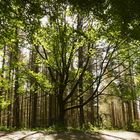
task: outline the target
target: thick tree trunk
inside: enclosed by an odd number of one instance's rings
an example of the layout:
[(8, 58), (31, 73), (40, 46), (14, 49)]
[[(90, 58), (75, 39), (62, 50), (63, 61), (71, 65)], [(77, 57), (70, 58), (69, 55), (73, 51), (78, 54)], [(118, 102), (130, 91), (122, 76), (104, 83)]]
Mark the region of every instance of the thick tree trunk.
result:
[(58, 96), (58, 112), (59, 110), (58, 115), (58, 124), (64, 126), (65, 126), (65, 111), (63, 99), (63, 95), (61, 92)]

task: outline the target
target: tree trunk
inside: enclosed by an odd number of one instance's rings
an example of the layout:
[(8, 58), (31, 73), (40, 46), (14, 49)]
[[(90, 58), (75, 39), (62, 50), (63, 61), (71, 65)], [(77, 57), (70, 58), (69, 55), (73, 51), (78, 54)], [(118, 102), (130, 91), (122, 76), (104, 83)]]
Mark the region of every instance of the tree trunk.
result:
[[(31, 103), (32, 108), (31, 109), (31, 128), (35, 128), (36, 127), (37, 119), (37, 89), (38, 87), (36, 81), (35, 81), (31, 79), (31, 86), (34, 85), (34, 86), (33, 90), (30, 91)], [(37, 51), (36, 53), (33, 49), (32, 51), (31, 58), (31, 70), (32, 70), (36, 73), (38, 73), (38, 67), (36, 63), (35, 62), (37, 58)]]
[[(83, 59), (84, 55), (83, 56), (84, 53), (83, 46), (80, 46), (79, 50), (78, 51), (78, 58), (79, 60), (78, 65), (79, 69), (82, 69), (83, 68), (83, 64), (84, 60), (83, 61), (84, 57)], [(84, 122), (85, 124), (84, 115), (84, 111), (83, 106), (80, 106), (80, 113), (79, 120), (80, 126), (82, 129)], [(78, 23), (77, 27), (78, 31), (80, 29), (82, 29), (83, 23), (83, 19), (79, 14), (78, 17)], [(82, 76), (79, 82), (79, 96), (83, 91), (83, 79)], [(80, 99), (79, 104), (83, 104), (83, 97), (80, 97)]]
[[(2, 62), (1, 75), (0, 75), (2, 80), (1, 81), (2, 86), (0, 88), (0, 96), (2, 96), (4, 91), (4, 87), (3, 82), (4, 74), (5, 68), (4, 70), (5, 64), (6, 59), (5, 61), (6, 51), (6, 46), (4, 46), (3, 51), (3, 58)], [(2, 125), (2, 111), (0, 107), (0, 125)]]
[(111, 102), (111, 110), (112, 116), (111, 114), (112, 120), (112, 126), (115, 127), (116, 127), (116, 120), (115, 113), (114, 104), (115, 103)]
[(128, 116), (128, 123), (127, 121), (128, 129), (132, 129), (133, 116), (132, 115), (132, 106), (131, 101), (128, 101), (127, 103), (128, 107), (127, 109), (128, 113), (127, 111), (128, 115), (127, 118)]
[(125, 108), (125, 104), (122, 100), (122, 113), (123, 117), (122, 115), (123, 119), (123, 125), (125, 128), (126, 124), (126, 113)]
[[(12, 72), (12, 60), (13, 62), (12, 56), (12, 52), (10, 51), (8, 55), (8, 65), (9, 69), (7, 78), (10, 86), (11, 83), (13, 83), (13, 75), (11, 74)], [(8, 104), (7, 112), (8, 110), (7, 115), (7, 125), (9, 128), (12, 124), (11, 117), (13, 115), (12, 110), (12, 104), (10, 104), (9, 106)], [(13, 90), (11, 86), (8, 88), (8, 98), (11, 100), (14, 98), (12, 97), (13, 95), (12, 89)]]
[(19, 56), (20, 51), (19, 53), (19, 48), (18, 44), (19, 46), (18, 37), (18, 32), (16, 28), (15, 31), (16, 29), (15, 34), (16, 42), (13, 50), (14, 56), (14, 63), (16, 64), (13, 64), (14, 66), (15, 77), (14, 82), (15, 80), (14, 87), (14, 108), (13, 106), (14, 110), (13, 109), (14, 113), (13, 111), (14, 119), (14, 126), (17, 128), (21, 127), (20, 126), (20, 112), (19, 114), (20, 110), (19, 96), (18, 92), (19, 84), (19, 70), (18, 66)]
[(137, 121), (138, 120), (138, 116), (137, 105), (136, 101), (133, 101), (133, 108), (134, 120)]
[(65, 126), (65, 111), (63, 99), (63, 95), (61, 92), (58, 96), (58, 112), (59, 110), (58, 115), (58, 125)]
[(47, 108), (49, 108), (48, 121), (49, 126), (53, 125), (53, 121), (52, 118), (53, 120), (52, 115), (53, 117), (52, 110), (52, 103), (53, 105), (52, 100), (53, 96), (52, 98), (53, 95), (49, 95), (49, 107)]

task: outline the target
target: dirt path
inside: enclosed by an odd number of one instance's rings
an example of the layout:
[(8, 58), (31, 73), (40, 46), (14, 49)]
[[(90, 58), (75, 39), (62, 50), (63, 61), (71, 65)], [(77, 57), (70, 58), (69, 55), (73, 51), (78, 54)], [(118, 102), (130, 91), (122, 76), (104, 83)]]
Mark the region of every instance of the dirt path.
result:
[(0, 140), (140, 140), (140, 133), (129, 132), (125, 131), (100, 131), (99, 133), (93, 134), (78, 132), (67, 132), (55, 134), (48, 134), (50, 135), (43, 133), (45, 132), (33, 131), (18, 131), (9, 133), (4, 132), (0, 132)]
[(102, 138), (104, 139), (102, 140), (140, 140), (140, 133), (131, 132), (127, 131), (109, 131), (105, 130), (103, 131), (103, 130), (99, 132), (99, 133), (101, 137)]

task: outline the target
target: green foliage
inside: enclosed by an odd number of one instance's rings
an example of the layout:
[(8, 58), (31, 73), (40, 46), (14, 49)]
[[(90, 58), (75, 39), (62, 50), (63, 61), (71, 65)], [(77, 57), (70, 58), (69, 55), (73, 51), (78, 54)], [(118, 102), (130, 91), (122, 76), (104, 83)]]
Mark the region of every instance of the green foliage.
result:
[(139, 120), (132, 122), (131, 126), (132, 124), (132, 131), (139, 132), (140, 132), (140, 127)]
[(10, 87), (9, 82), (6, 78), (0, 77), (0, 88), (2, 88), (6, 90), (9, 89), (9, 85)]
[(28, 72), (29, 76), (33, 78), (34, 79), (34, 83), (36, 83), (37, 82), (42, 88), (47, 89), (51, 89), (52, 87), (52, 85), (49, 81), (44, 74), (40, 73), (35, 73), (34, 71), (30, 70)]
[(49, 133), (60, 132), (64, 132), (68, 131), (67, 127), (62, 126), (58, 125), (54, 125), (52, 126), (47, 128), (46, 131)]
[(9, 132), (15, 131), (15, 128), (11, 127), (4, 126), (0, 126), (0, 131)]
[(87, 130), (85, 130), (91, 133), (95, 132), (99, 132), (99, 130), (100, 128), (93, 125), (89, 122), (88, 121), (87, 127), (86, 125)]
[(79, 128), (67, 127), (62, 126), (58, 125), (54, 125), (46, 128), (42, 128), (38, 127), (37, 129), (37, 127), (32, 129), (24, 128), (25, 129), (21, 128), (21, 130), (25, 130), (38, 131), (43, 131), (47, 133), (48, 134), (49, 132), (49, 134), (53, 133), (66, 132), (81, 132), (86, 130), (84, 130)]
[[(122, 36), (122, 37), (127, 36), (131, 38), (139, 40), (139, 34), (138, 32), (140, 31), (139, 27), (140, 9), (138, 5), (140, 5), (140, 2), (137, 0), (129, 0), (125, 1), (119, 0), (107, 0), (109, 1), (103, 0), (98, 1), (94, 0), (83, 1), (79, 0), (76, 1), (72, 0), (72, 1), (70, 0), (70, 2), (73, 6), (78, 8), (86, 13), (93, 13), (93, 15), (97, 17), (101, 20), (105, 22), (107, 24), (114, 25), (112, 26), (116, 25), (116, 27), (120, 28), (120, 29)], [(131, 28), (130, 30), (130, 26), (131, 24)], [(137, 23), (139, 24), (136, 24)]]
[(0, 110), (6, 109), (11, 103), (10, 100), (5, 100), (3, 96), (0, 96)]

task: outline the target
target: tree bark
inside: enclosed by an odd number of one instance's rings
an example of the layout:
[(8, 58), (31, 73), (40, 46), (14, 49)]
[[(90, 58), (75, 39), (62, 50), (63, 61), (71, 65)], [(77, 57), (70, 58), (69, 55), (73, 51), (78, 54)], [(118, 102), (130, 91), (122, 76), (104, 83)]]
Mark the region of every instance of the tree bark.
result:
[[(31, 107), (31, 128), (35, 128), (37, 124), (36, 125), (37, 121), (37, 95), (38, 97), (37, 93), (38, 95), (37, 91), (38, 87), (36, 81), (35, 82), (32, 78), (31, 81), (31, 86), (35, 85), (34, 86), (33, 88), (30, 92), (31, 104), (32, 109)], [(36, 73), (38, 73), (38, 67), (36, 63), (35, 62), (37, 58), (37, 52), (34, 51), (34, 48), (31, 53), (31, 63), (30, 61), (31, 65), (30, 63), (31, 67), (31, 71), (32, 70)]]
[(65, 126), (65, 111), (63, 99), (63, 95), (61, 92), (58, 96), (58, 107), (59, 111), (58, 118), (58, 124), (64, 126)]
[(14, 82), (15, 80), (14, 87), (14, 103), (13, 108), (14, 126), (17, 128), (21, 127), (20, 126), (20, 100), (18, 91), (19, 85), (19, 71), (18, 64), (20, 51), (19, 48), (18, 32), (18, 30), (16, 27), (15, 32), (15, 38), (16, 40), (15, 45), (13, 50), (14, 56), (14, 63), (16, 63), (12, 65), (14, 66), (15, 77)]
[[(83, 53), (84, 49), (83, 46), (80, 46), (79, 50), (78, 51), (78, 58), (79, 60), (78, 65), (79, 69), (83, 69), (83, 65), (84, 59), (83, 61), (84, 57), (84, 51)], [(79, 110), (80, 109), (79, 123), (81, 128), (82, 128), (84, 123), (85, 123), (84, 116), (84, 111), (83, 106), (80, 106)], [(78, 19), (77, 28), (78, 30), (82, 29), (83, 23), (83, 18), (79, 15), (78, 14), (78, 18), (77, 21)], [(79, 83), (79, 96), (83, 91), (83, 77), (81, 77)], [(84, 96), (80, 97), (79, 105), (80, 103), (80, 105), (83, 104), (83, 97)]]

